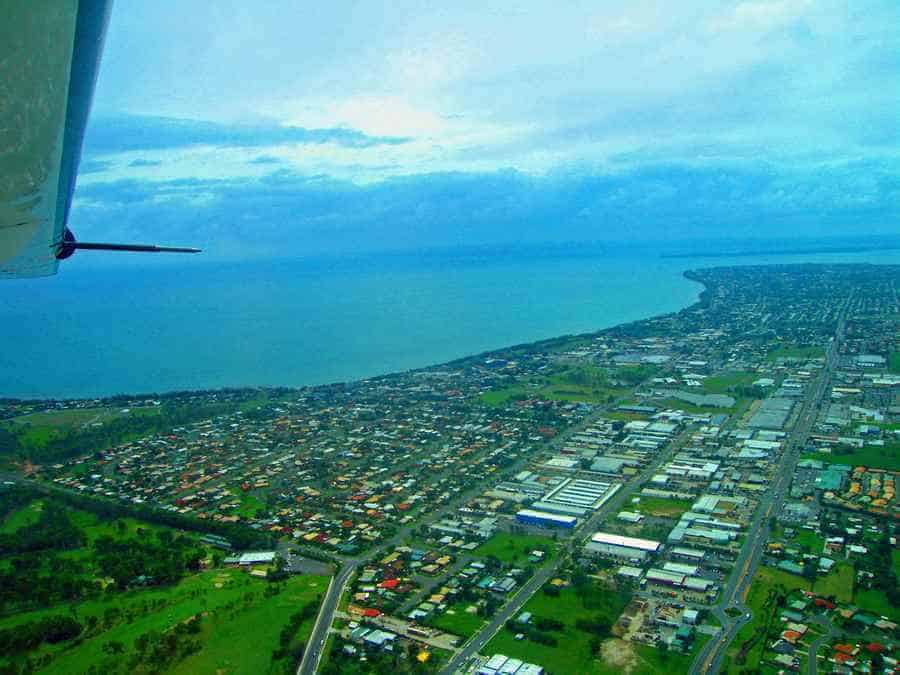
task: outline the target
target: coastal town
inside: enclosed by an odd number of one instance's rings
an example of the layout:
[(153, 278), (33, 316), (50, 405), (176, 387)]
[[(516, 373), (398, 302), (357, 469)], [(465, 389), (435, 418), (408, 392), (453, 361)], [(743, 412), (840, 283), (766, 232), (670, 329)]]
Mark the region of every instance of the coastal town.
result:
[[(698, 302), (682, 311), (593, 333), (511, 347), (428, 368), (356, 382), (305, 388), (194, 392), (72, 401), (2, 401), (0, 411), (6, 437), (20, 443), (6, 482), (159, 512), (194, 523), (214, 567), (256, 577), (259, 585), (284, 574), (332, 576), (313, 619), (307, 622), (297, 673), (422, 672), (528, 675), (577, 673), (714, 672), (887, 673), (900, 668), (900, 609), (897, 483), (900, 471), (900, 268), (863, 265), (713, 267), (686, 274), (705, 288)], [(109, 424), (144, 424), (172, 404), (216, 413), (43, 459), (38, 451), (41, 419), (74, 417), (85, 437)], [(243, 550), (224, 528), (244, 528), (256, 538), (253, 550)]]

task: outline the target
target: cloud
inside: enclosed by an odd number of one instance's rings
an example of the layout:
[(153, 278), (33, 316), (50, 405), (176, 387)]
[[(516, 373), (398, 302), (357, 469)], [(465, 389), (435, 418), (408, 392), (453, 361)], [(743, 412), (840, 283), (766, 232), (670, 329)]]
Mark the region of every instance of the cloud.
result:
[(76, 193), (75, 214), (82, 238), (118, 238), (194, 244), (208, 250), (208, 258), (258, 256), (289, 257), (319, 254), (543, 242), (652, 241), (714, 238), (725, 234), (736, 237), (855, 235), (894, 233), (894, 215), (900, 207), (900, 194), (895, 185), (896, 166), (880, 161), (851, 162), (829, 168), (783, 168), (763, 162), (709, 162), (696, 167), (664, 161), (614, 173), (570, 167), (540, 177), (509, 170), (486, 173), (438, 173), (396, 177), (363, 186), (322, 175), (302, 175), (283, 168), (260, 179), (183, 180), (156, 182), (129, 180), (84, 185)]
[(283, 159), (269, 155), (259, 155), (247, 161), (248, 164), (266, 165), (273, 164), (278, 164), (283, 163)]
[(302, 127), (273, 124), (227, 124), (209, 121), (149, 116), (120, 115), (96, 118), (91, 121), (85, 138), (85, 153), (94, 155), (142, 150), (158, 150), (205, 145), (224, 147), (259, 147), (289, 144), (332, 144), (353, 148), (365, 148), (381, 145), (396, 145), (408, 142), (408, 138), (393, 136), (370, 136), (354, 129), (340, 128), (306, 129)]
[[(893, 121), (900, 102), (896, 37), (900, 6), (895, 0), (875, 0), (857, 5), (836, 0), (683, 0), (675, 12), (656, 0), (621, 3), (536, 3), (495, 5), (463, 0), (431, 12), (405, 0), (382, 6), (327, 2), (310, 23), (307, 10), (282, 0), (249, 9), (190, 0), (164, 0), (114, 12), (94, 108), (107, 113), (93, 121), (86, 142), (86, 159), (113, 160), (80, 179), (77, 207), (85, 228), (132, 228), (136, 239), (157, 231), (231, 255), (252, 245), (259, 255), (502, 242), (782, 234), (786, 231), (807, 235), (891, 226), (898, 204), (900, 126)], [(139, 159), (163, 162), (157, 170), (129, 171)], [(180, 22), (170, 26), (176, 4)]]
[(128, 166), (136, 168), (147, 167), (155, 167), (160, 166), (164, 163), (160, 160), (152, 160), (142, 159), (138, 158), (129, 162)]
[(79, 174), (84, 174), (99, 173), (107, 171), (113, 167), (113, 162), (104, 160), (90, 159), (86, 159), (81, 161), (78, 168)]

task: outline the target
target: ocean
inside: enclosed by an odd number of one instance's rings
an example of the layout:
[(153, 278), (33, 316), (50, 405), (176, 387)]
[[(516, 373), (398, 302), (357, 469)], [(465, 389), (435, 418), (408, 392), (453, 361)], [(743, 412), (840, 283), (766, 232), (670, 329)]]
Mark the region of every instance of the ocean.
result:
[(617, 251), (558, 249), (437, 253), (269, 262), (214, 263), (210, 262), (96, 267), (86, 255), (50, 279), (0, 281), (0, 396), (31, 398), (84, 398), (115, 394), (262, 385), (302, 386), (357, 379), (436, 364), (475, 353), (556, 336), (587, 332), (683, 308), (696, 300), (702, 287), (682, 277), (684, 270), (723, 265), (810, 262), (863, 262), (900, 264), (900, 251), (665, 258), (651, 249)]

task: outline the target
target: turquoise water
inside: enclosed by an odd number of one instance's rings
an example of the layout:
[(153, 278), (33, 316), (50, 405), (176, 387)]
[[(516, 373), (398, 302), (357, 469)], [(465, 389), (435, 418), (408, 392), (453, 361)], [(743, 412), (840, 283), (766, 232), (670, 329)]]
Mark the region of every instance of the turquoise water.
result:
[(304, 385), (349, 380), (429, 365), (495, 348), (565, 334), (585, 332), (682, 308), (696, 300), (701, 287), (681, 276), (685, 269), (723, 265), (805, 262), (863, 262), (900, 263), (900, 251), (878, 253), (664, 259), (653, 253), (578, 255), (436, 255), (420, 258), (396, 256), (353, 260), (262, 263), (93, 269), (82, 261), (52, 279), (3, 282), (0, 291), (0, 397), (88, 397), (130, 392), (149, 392), (250, 385)]

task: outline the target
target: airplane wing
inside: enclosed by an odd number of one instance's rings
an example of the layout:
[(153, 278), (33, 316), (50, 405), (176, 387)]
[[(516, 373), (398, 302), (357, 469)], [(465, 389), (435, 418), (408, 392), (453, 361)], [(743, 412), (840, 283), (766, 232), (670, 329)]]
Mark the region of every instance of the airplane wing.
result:
[(52, 275), (58, 270), (57, 256), (65, 235), (82, 146), (112, 2), (108, 0), (55, 0), (51, 2), (35, 2), (31, 0), (5, 0), (0, 28), (0, 198), (0, 277), (28, 277)]

